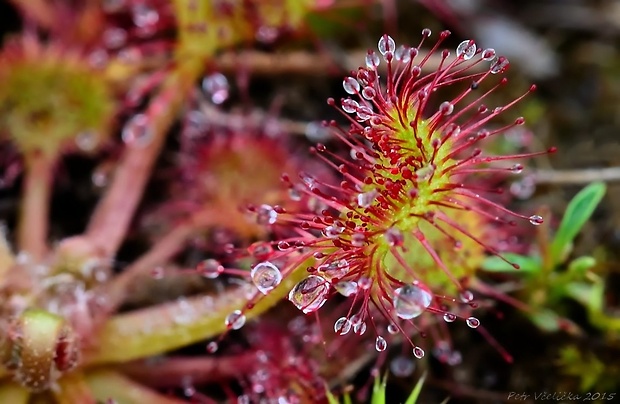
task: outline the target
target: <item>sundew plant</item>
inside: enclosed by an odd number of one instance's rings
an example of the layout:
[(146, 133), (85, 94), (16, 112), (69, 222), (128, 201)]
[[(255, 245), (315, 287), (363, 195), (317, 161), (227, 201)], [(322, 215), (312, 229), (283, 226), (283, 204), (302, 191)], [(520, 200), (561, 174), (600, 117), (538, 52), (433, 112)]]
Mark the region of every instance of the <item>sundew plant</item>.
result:
[[(0, 403), (156, 404), (195, 403), (282, 404), (344, 402), (433, 402), (461, 396), (502, 401), (501, 390), (557, 388), (562, 383), (535, 377), (524, 388), (516, 378), (530, 349), (515, 348), (514, 328), (542, 339), (563, 333), (579, 339), (595, 328), (602, 340), (616, 342), (617, 322), (605, 311), (605, 274), (597, 271), (601, 250), (572, 259), (573, 244), (606, 192), (602, 183), (578, 194), (558, 228), (558, 213), (538, 202), (534, 188), (555, 149), (527, 129), (536, 125), (536, 86), (498, 50), (486, 45), (490, 37), (470, 33), (430, 2), (343, 0), (160, 0), (42, 1), (10, 0), (17, 24), (5, 31), (0, 56), (0, 312)], [(547, 367), (564, 366), (564, 374), (576, 375), (575, 359), (584, 356), (570, 339), (559, 362), (549, 357)], [(411, 8), (420, 12), (411, 24), (421, 35), (395, 28)], [(510, 192), (525, 174), (534, 200)], [(588, 319), (581, 321), (565, 303), (568, 298), (587, 308)], [(607, 370), (597, 369), (597, 377), (581, 378), (581, 386), (596, 386)]]

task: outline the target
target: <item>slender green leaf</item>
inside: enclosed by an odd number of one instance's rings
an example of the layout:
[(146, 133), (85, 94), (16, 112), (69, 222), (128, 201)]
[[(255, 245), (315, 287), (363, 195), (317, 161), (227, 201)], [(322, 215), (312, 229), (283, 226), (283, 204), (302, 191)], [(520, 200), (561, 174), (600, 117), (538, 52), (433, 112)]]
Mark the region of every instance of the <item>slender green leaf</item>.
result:
[(425, 372), (416, 384), (416, 385), (408, 398), (405, 403), (406, 404), (416, 404), (418, 399), (427, 375), (426, 372)]
[(385, 404), (386, 400), (386, 391), (387, 375), (382, 378), (378, 375), (375, 379), (373, 387), (373, 392), (371, 400), (371, 404)]
[(574, 239), (588, 220), (603, 197), (606, 190), (606, 185), (601, 182), (595, 182), (582, 189), (571, 201), (568, 206), (551, 246), (551, 255), (554, 263), (558, 264), (564, 261), (572, 248), (572, 243)]
[(339, 400), (337, 399), (329, 389), (329, 388), (326, 384), (325, 388), (326, 390), (326, 394), (328, 401), (329, 404), (340, 404)]
[(540, 259), (537, 257), (530, 257), (512, 253), (505, 253), (501, 256), (511, 262), (516, 264), (520, 267), (517, 271), (513, 266), (497, 256), (490, 256), (485, 259), (482, 265), (482, 269), (488, 272), (513, 272), (517, 273), (519, 272), (524, 273), (539, 272), (542, 266)]
[(582, 277), (583, 277), (588, 270), (592, 268), (596, 265), (596, 261), (593, 257), (587, 256), (582, 256), (573, 260), (569, 263), (568, 270), (569, 273)]

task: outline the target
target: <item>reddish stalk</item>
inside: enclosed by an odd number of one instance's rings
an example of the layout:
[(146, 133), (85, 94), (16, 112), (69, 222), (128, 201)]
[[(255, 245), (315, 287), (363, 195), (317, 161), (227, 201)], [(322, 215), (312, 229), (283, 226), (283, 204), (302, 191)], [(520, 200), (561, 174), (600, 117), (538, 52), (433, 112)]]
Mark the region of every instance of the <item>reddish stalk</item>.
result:
[(39, 260), (43, 258), (48, 249), (46, 241), (48, 229), (48, 221), (51, 190), (53, 179), (53, 171), (55, 164), (55, 158), (40, 153), (31, 155), (26, 157), (24, 179), (22, 187), (22, 201), (17, 233), (17, 242), (18, 250), (27, 252), (33, 260)]
[(121, 244), (127, 232), (133, 216), (142, 196), (156, 159), (163, 146), (166, 134), (185, 98), (186, 93), (190, 90), (201, 69), (201, 64), (194, 61), (178, 67), (163, 84), (158, 94), (149, 106), (146, 112), (152, 133), (152, 137), (147, 145), (137, 142), (128, 144), (122, 155), (111, 185), (107, 193), (96, 208), (86, 231), (86, 237), (107, 256), (114, 256)]

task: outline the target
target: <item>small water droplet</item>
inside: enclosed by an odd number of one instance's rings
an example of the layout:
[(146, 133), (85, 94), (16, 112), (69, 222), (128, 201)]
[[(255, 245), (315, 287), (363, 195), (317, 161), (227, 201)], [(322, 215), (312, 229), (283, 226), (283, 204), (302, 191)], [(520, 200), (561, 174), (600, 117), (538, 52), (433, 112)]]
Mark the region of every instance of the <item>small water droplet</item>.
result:
[(432, 33), (432, 31), (428, 28), (424, 28), (422, 31), (422, 36), (426, 38), (430, 37)]
[(417, 346), (413, 348), (413, 353), (416, 358), (420, 359), (424, 357), (425, 353), (423, 349)]
[(469, 60), (475, 55), (476, 51), (476, 43), (472, 40), (465, 40), (458, 45), (456, 49), (456, 53), (457, 57), (461, 57), (465, 60)]
[(335, 223), (331, 225), (324, 228), (322, 232), (325, 237), (330, 238), (335, 238), (339, 236), (345, 229), (346, 228), (337, 222), (335, 222)]
[(262, 204), (256, 211), (257, 216), (256, 220), (258, 224), (265, 225), (269, 224), (273, 224), (277, 221), (278, 214), (272, 206), (266, 204)]
[(500, 73), (504, 71), (508, 68), (509, 64), (509, 62), (507, 58), (502, 56), (496, 58), (492, 60), (489, 69), (491, 73), (492, 74), (496, 74)]
[(372, 190), (370, 191), (358, 194), (357, 199), (358, 206), (365, 208), (369, 207), (374, 201), (379, 194), (380, 193), (376, 190)]
[(445, 101), (440, 104), (439, 110), (442, 115), (447, 116), (451, 114), (454, 110), (454, 106), (451, 102)]
[(349, 297), (357, 293), (358, 287), (357, 283), (353, 281), (340, 281), (334, 285), (335, 289), (342, 295), (346, 297)]
[(536, 225), (536, 226), (540, 225), (544, 223), (544, 219), (539, 215), (533, 215), (529, 217), (529, 220), (532, 225)]
[(220, 263), (220, 262), (214, 259), (206, 259), (201, 262), (197, 265), (196, 270), (199, 274), (207, 278), (212, 279), (216, 278), (224, 271), (224, 267)]
[(359, 93), (360, 89), (360, 85), (358, 81), (355, 78), (351, 77), (345, 77), (343, 81), (343, 87), (345, 91), (349, 94), (353, 95)]
[(235, 310), (227, 316), (225, 320), (225, 324), (228, 328), (236, 330), (242, 328), (245, 323), (246, 319), (245, 315), (239, 310)]
[(75, 141), (77, 147), (81, 150), (85, 152), (89, 152), (93, 151), (97, 147), (99, 139), (98, 140), (97, 132), (93, 130), (88, 130), (81, 132), (76, 136)]
[(407, 377), (411, 375), (415, 369), (415, 365), (413, 361), (409, 358), (405, 356), (401, 355), (394, 358), (390, 363), (390, 369), (392, 374), (397, 377)]
[(536, 183), (532, 176), (528, 176), (518, 181), (513, 182), (510, 186), (510, 193), (519, 199), (523, 200), (531, 198), (534, 194), (536, 190)]
[(266, 294), (280, 284), (282, 277), (281, 273), (277, 266), (276, 266), (270, 262), (262, 262), (252, 267), (251, 273), (251, 277), (254, 284), (261, 293)]
[(373, 111), (367, 106), (361, 106), (357, 108), (356, 113), (357, 116), (359, 120), (363, 122), (363, 121), (370, 119), (373, 114)]
[(476, 318), (474, 317), (470, 317), (466, 319), (466, 324), (471, 328), (476, 328), (480, 325), (480, 321)]
[(521, 164), (514, 164), (510, 169), (511, 172), (515, 174), (519, 174), (523, 172), (524, 166)]
[(394, 51), (394, 56), (396, 60), (401, 62), (402, 63), (408, 63), (411, 59), (410, 47), (409, 49), (406, 45), (401, 45)]
[(402, 246), (404, 243), (404, 236), (401, 231), (397, 228), (395, 227), (391, 227), (385, 231), (384, 236), (390, 246)]
[(300, 201), (302, 198), (302, 194), (300, 190), (295, 187), (293, 187), (288, 189), (289, 198), (293, 201)]
[(306, 126), (304, 131), (306, 138), (310, 141), (314, 143), (319, 142), (323, 142), (329, 140), (332, 136), (330, 130), (324, 126), (319, 122), (309, 122)]
[(397, 325), (392, 323), (387, 326), (387, 329), (388, 333), (394, 335), (398, 333), (399, 331), (399, 329)]
[(316, 275), (310, 275), (298, 283), (293, 287), (289, 293), (288, 298), (296, 307), (306, 314), (313, 312), (319, 309), (326, 301), (330, 285), (326, 279)]
[(346, 317), (341, 317), (335, 322), (334, 326), (334, 330), (336, 334), (343, 335), (347, 334), (350, 331), (351, 327), (351, 321)]
[(365, 322), (362, 321), (354, 323), (353, 327), (354, 333), (361, 336), (362, 335), (366, 332), (367, 328), (367, 326)]
[(431, 177), (434, 173), (436, 167), (432, 164), (430, 164), (417, 170), (416, 171), (415, 173), (418, 179), (418, 180), (425, 181), (431, 178)]
[(108, 49), (117, 49), (122, 47), (126, 43), (127, 37), (127, 33), (124, 29), (116, 27), (112, 27), (105, 30), (102, 35), (102, 40), (105, 45)]
[(455, 321), (457, 317), (455, 314), (451, 313), (445, 313), (443, 316), (444, 321), (448, 323), (454, 322)]
[(339, 259), (341, 260), (334, 261), (327, 263), (318, 266), (318, 271), (323, 273), (327, 278), (341, 278), (345, 276), (349, 271), (349, 265), (346, 259)]
[(149, 144), (152, 139), (153, 135), (151, 127), (148, 118), (145, 114), (136, 114), (124, 126), (121, 136), (124, 143), (139, 146), (145, 146)]
[(382, 352), (386, 350), (387, 346), (387, 342), (384, 337), (380, 336), (376, 336), (375, 348), (378, 352)]
[(365, 235), (362, 233), (354, 233), (351, 237), (351, 242), (352, 246), (357, 247), (363, 247), (366, 243), (367, 239)]
[(496, 51), (492, 48), (488, 48), (484, 50), (481, 55), (482, 60), (486, 61), (490, 61), (494, 59), (496, 56)]
[(380, 63), (380, 59), (378, 55), (373, 51), (371, 51), (366, 55), (365, 60), (366, 66), (367, 68), (372, 70), (376, 70)]
[(393, 300), (393, 305), (397, 316), (403, 319), (412, 319), (419, 316), (421, 314), (429, 307), (432, 301), (432, 296), (430, 292), (419, 286), (414, 284), (405, 285), (395, 290)]
[(373, 282), (372, 279), (366, 276), (360, 276), (357, 282), (359, 288), (363, 290), (367, 290), (371, 288)]
[(262, 25), (257, 29), (255, 36), (256, 40), (264, 44), (269, 44), (274, 42), (277, 38), (279, 34), (279, 31), (277, 27)]
[(137, 27), (144, 28), (150, 28), (156, 25), (159, 20), (159, 15), (156, 9), (149, 6), (149, 5), (142, 3), (137, 3), (132, 8), (132, 19), (134, 23)]
[(342, 100), (341, 104), (343, 111), (344, 111), (348, 113), (355, 113), (359, 107), (359, 104), (355, 100), (348, 98)]
[(265, 261), (271, 257), (274, 252), (273, 248), (269, 242), (264, 242), (260, 241), (254, 243), (248, 248), (248, 252), (255, 258), (260, 261)]
[(203, 79), (202, 83), (202, 87), (206, 94), (211, 97), (211, 101), (215, 104), (221, 104), (228, 98), (229, 94), (229, 86), (228, 81), (224, 75), (220, 73), (213, 73)]
[(214, 341), (212, 341), (208, 343), (206, 349), (208, 353), (215, 353), (218, 349), (218, 343)]
[(382, 35), (378, 42), (378, 49), (381, 54), (384, 55), (388, 52), (394, 52), (396, 48), (395, 42), (393, 38), (388, 35)]
[(468, 290), (464, 290), (460, 292), (459, 296), (460, 300), (464, 303), (469, 303), (473, 301), (474, 297), (472, 292)]
[(370, 100), (374, 99), (376, 95), (376, 92), (374, 88), (370, 86), (367, 86), (362, 89), (362, 95), (365, 99)]

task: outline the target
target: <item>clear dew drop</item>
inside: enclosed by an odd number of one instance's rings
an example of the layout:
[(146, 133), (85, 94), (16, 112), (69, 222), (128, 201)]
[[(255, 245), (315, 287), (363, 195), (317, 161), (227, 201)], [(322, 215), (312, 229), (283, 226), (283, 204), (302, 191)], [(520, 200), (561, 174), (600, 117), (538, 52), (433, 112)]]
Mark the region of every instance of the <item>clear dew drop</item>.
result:
[(81, 150), (85, 152), (89, 152), (94, 151), (98, 144), (98, 138), (97, 133), (93, 130), (87, 130), (82, 132), (81, 132), (76, 136), (75, 141), (76, 146)]
[(396, 48), (396, 45), (394, 39), (388, 35), (382, 35), (378, 42), (378, 49), (381, 54), (384, 55), (388, 52), (394, 52)]
[(401, 62), (402, 63), (408, 63), (411, 59), (411, 54), (408, 47), (404, 45), (400, 45), (394, 52), (394, 56), (396, 60)]
[(432, 32), (429, 28), (424, 28), (422, 31), (422, 36), (427, 38), (431, 36)]
[(213, 103), (218, 105), (223, 103), (228, 98), (229, 94), (229, 85), (228, 81), (224, 75), (220, 73), (213, 73), (203, 79), (202, 84), (203, 91), (208, 95)]
[(351, 245), (355, 247), (362, 247), (365, 245), (367, 240), (366, 236), (362, 233), (354, 233), (351, 237)]
[(380, 193), (376, 190), (373, 190), (358, 194), (357, 199), (358, 206), (364, 208), (371, 206), (371, 205), (379, 194)]
[(511, 172), (515, 174), (519, 174), (523, 172), (524, 166), (521, 164), (514, 164), (510, 169)]
[(474, 297), (472, 292), (468, 290), (464, 290), (460, 292), (459, 296), (460, 300), (464, 303), (469, 303), (473, 301)]
[(332, 136), (329, 130), (320, 123), (315, 121), (316, 122), (309, 122), (306, 126), (304, 131), (306, 138), (310, 141), (315, 143), (318, 142), (323, 142), (329, 140)]
[(336, 334), (343, 335), (347, 334), (351, 329), (352, 324), (350, 320), (346, 317), (341, 317), (335, 322), (334, 326), (334, 330)]
[(536, 225), (536, 226), (540, 225), (544, 223), (544, 219), (539, 215), (533, 215), (529, 217), (529, 221), (532, 225)]
[(393, 301), (393, 304), (396, 315), (401, 318), (406, 320), (416, 318), (426, 310), (430, 305), (432, 301), (432, 295), (426, 290), (417, 285), (412, 284), (410, 285), (405, 285), (395, 290)]
[(354, 323), (353, 328), (354, 333), (361, 336), (362, 335), (366, 332), (367, 328), (367, 326), (365, 322), (363, 321), (358, 322)]
[(356, 101), (349, 98), (342, 100), (341, 104), (343, 111), (344, 111), (348, 113), (355, 113), (359, 107), (359, 105)]
[(367, 106), (361, 106), (357, 108), (356, 113), (358, 119), (363, 122), (369, 119), (370, 119), (373, 114), (373, 111)]
[(277, 27), (263, 25), (258, 28), (255, 35), (256, 40), (262, 43), (267, 44), (273, 43), (278, 37), (279, 31)]
[(390, 363), (390, 370), (393, 375), (397, 377), (406, 377), (410, 376), (413, 372), (415, 368), (415, 364), (410, 358), (403, 355), (401, 355), (394, 358)]
[(289, 198), (293, 201), (297, 201), (295, 202), (301, 201), (302, 197), (302, 192), (298, 189), (294, 187), (290, 188), (289, 188), (288, 192)]
[(213, 279), (217, 278), (224, 270), (224, 268), (218, 260), (212, 259), (207, 259), (202, 261), (197, 265), (196, 270), (198, 273), (206, 278)]
[(424, 357), (425, 353), (425, 351), (421, 348), (417, 346), (413, 348), (413, 353), (416, 358), (420, 359)]
[(349, 297), (357, 293), (358, 287), (357, 283), (353, 281), (341, 281), (337, 283), (334, 286), (337, 292), (346, 297)]
[(471, 328), (476, 328), (480, 325), (480, 321), (475, 317), (470, 317), (466, 319), (466, 324)]
[(534, 194), (536, 190), (536, 183), (532, 177), (528, 176), (519, 181), (513, 182), (510, 186), (510, 193), (517, 198), (523, 200), (531, 198)]
[(208, 353), (215, 353), (218, 349), (218, 343), (214, 341), (212, 341), (207, 344), (206, 349)]
[(367, 68), (372, 70), (376, 70), (380, 63), (380, 58), (373, 50), (366, 55), (365, 59), (365, 63)]
[(369, 290), (372, 286), (373, 282), (372, 279), (366, 276), (360, 276), (357, 281), (358, 287), (362, 290)]
[(376, 92), (374, 88), (370, 86), (365, 86), (362, 90), (362, 95), (365, 99), (370, 100), (374, 99), (376, 96)]
[(471, 40), (465, 40), (458, 45), (456, 49), (456, 53), (457, 57), (462, 58), (465, 60), (470, 60), (475, 54), (477, 50), (475, 42)]
[(380, 336), (377, 336), (376, 339), (375, 344), (375, 348), (378, 352), (382, 352), (386, 350), (387, 348), (387, 342), (384, 337)]
[(277, 221), (278, 214), (272, 206), (266, 204), (262, 204), (257, 210), (256, 215), (256, 219), (257, 223), (261, 225), (273, 224)]
[(322, 232), (325, 237), (330, 238), (335, 238), (342, 234), (345, 229), (346, 228), (338, 223), (333, 224), (325, 227)]
[(398, 333), (399, 331), (399, 329), (397, 325), (395, 324), (389, 324), (387, 327), (387, 329), (388, 333), (394, 335)]
[(124, 29), (116, 27), (112, 27), (105, 30), (103, 33), (102, 41), (108, 49), (116, 49), (120, 48), (126, 44), (127, 38), (127, 33)]
[(507, 58), (503, 57), (498, 57), (493, 60), (490, 65), (489, 70), (492, 74), (497, 74), (503, 71), (509, 66), (509, 62)]
[(418, 179), (424, 181), (430, 179), (432, 175), (433, 175), (435, 170), (435, 166), (432, 164), (430, 164), (426, 166), (419, 169), (415, 172)]
[(267, 262), (262, 262), (254, 266), (251, 271), (251, 278), (254, 284), (260, 292), (266, 295), (269, 292), (279, 285), (282, 279), (282, 275), (277, 266), (270, 262), (266, 261)]
[(235, 310), (227, 316), (225, 320), (225, 324), (228, 328), (236, 330), (242, 328), (246, 321), (246, 318), (244, 314), (239, 310)]
[(483, 51), (481, 55), (481, 59), (485, 61), (489, 61), (493, 60), (496, 56), (496, 51), (492, 48), (488, 48), (484, 50)]
[(359, 93), (360, 89), (360, 85), (358, 81), (355, 78), (351, 77), (345, 77), (343, 81), (343, 87), (345, 91), (349, 94), (353, 95)]
[(444, 321), (448, 323), (451, 323), (455, 321), (457, 317), (455, 314), (451, 313), (445, 313), (443, 316)]
[(440, 113), (445, 116), (452, 114), (452, 113), (454, 110), (454, 106), (451, 102), (445, 101), (441, 103), (439, 109)]
[(397, 228), (395, 227), (391, 227), (385, 231), (383, 235), (386, 240), (390, 246), (402, 246), (404, 243), (404, 236), (402, 232)]
[(121, 136), (124, 143), (137, 146), (146, 146), (152, 140), (153, 134), (148, 118), (145, 114), (136, 114), (127, 122), (122, 130)]
[(142, 3), (138, 3), (132, 7), (132, 19), (134, 24), (138, 27), (143, 28), (147, 28), (156, 25), (159, 20), (159, 15), (156, 9), (151, 7), (146, 4)]
[(327, 278), (341, 278), (345, 276), (349, 271), (349, 265), (346, 259), (339, 259), (341, 260), (334, 261), (321, 265), (317, 268), (319, 272), (323, 273)]
[(289, 293), (288, 298), (299, 310), (306, 314), (316, 311), (326, 302), (330, 284), (326, 279), (316, 275), (310, 275), (299, 282), (293, 287)]

